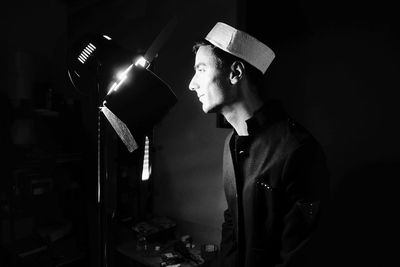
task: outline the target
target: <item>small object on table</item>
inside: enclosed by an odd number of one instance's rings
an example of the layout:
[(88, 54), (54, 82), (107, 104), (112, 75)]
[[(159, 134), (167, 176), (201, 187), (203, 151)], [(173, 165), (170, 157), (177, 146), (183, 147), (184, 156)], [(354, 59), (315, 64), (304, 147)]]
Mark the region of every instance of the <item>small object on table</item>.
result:
[(218, 252), (218, 246), (214, 244), (203, 244), (201, 247), (201, 257), (206, 261), (211, 259), (215, 257), (217, 257), (216, 256)]

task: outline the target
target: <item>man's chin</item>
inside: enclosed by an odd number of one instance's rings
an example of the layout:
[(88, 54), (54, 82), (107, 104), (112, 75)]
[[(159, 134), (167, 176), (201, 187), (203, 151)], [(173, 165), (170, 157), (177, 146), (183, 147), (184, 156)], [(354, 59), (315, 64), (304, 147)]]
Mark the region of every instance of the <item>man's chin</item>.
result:
[(203, 106), (203, 112), (206, 114), (216, 113), (215, 109), (213, 109), (207, 108)]

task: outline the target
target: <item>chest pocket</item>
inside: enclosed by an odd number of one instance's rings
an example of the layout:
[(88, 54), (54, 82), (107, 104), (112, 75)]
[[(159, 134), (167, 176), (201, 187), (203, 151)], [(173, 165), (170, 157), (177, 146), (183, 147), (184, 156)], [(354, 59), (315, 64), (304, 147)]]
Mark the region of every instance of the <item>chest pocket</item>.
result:
[(256, 235), (254, 235), (252, 246), (258, 249), (263, 249), (263, 251), (274, 251), (276, 248), (276, 244), (279, 243), (282, 221), (282, 207), (283, 203), (282, 198), (283, 193), (280, 187), (274, 187), (260, 179), (256, 181), (255, 185), (256, 189), (256, 199), (257, 211), (255, 212), (255, 216), (259, 221), (254, 225), (258, 226)]
[(260, 179), (256, 181), (256, 187), (257, 201), (259, 201), (263, 203), (264, 207), (265, 208), (269, 211), (277, 212), (279, 211), (280, 212), (282, 208), (282, 192), (281, 188), (275, 186), (275, 187), (271, 186), (270, 184), (265, 182), (261, 179)]

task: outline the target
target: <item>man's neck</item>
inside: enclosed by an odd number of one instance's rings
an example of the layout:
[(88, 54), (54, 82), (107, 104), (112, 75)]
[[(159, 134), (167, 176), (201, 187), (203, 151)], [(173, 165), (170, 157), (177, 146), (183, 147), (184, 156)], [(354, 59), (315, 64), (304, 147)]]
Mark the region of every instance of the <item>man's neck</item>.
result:
[(236, 103), (228, 107), (225, 107), (222, 111), (222, 113), (225, 118), (231, 125), (234, 128), (238, 135), (243, 136), (247, 136), (248, 134), (247, 124), (246, 121), (252, 117), (255, 111), (259, 109), (262, 106), (263, 102), (257, 98), (252, 101), (242, 102)]

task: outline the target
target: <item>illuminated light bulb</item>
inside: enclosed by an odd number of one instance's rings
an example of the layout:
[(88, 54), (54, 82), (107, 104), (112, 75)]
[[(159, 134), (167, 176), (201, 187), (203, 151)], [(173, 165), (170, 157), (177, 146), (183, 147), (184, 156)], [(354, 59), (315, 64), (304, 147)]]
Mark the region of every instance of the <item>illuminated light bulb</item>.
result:
[(117, 74), (116, 76), (118, 80), (122, 80), (126, 78), (126, 71), (122, 71), (118, 73)]
[(133, 66), (133, 64), (131, 64), (127, 69), (122, 72), (120, 72), (116, 75), (118, 80), (119, 80), (118, 82), (114, 82), (110, 89), (109, 90), (107, 94), (108, 95), (113, 91), (117, 91), (117, 90), (127, 78), (128, 77), (127, 74)]
[(133, 64), (131, 64), (128, 68), (121, 72), (117, 73), (117, 75), (116, 75), (119, 80), (121, 80), (121, 81), (126, 79), (127, 78), (127, 74), (133, 66)]

